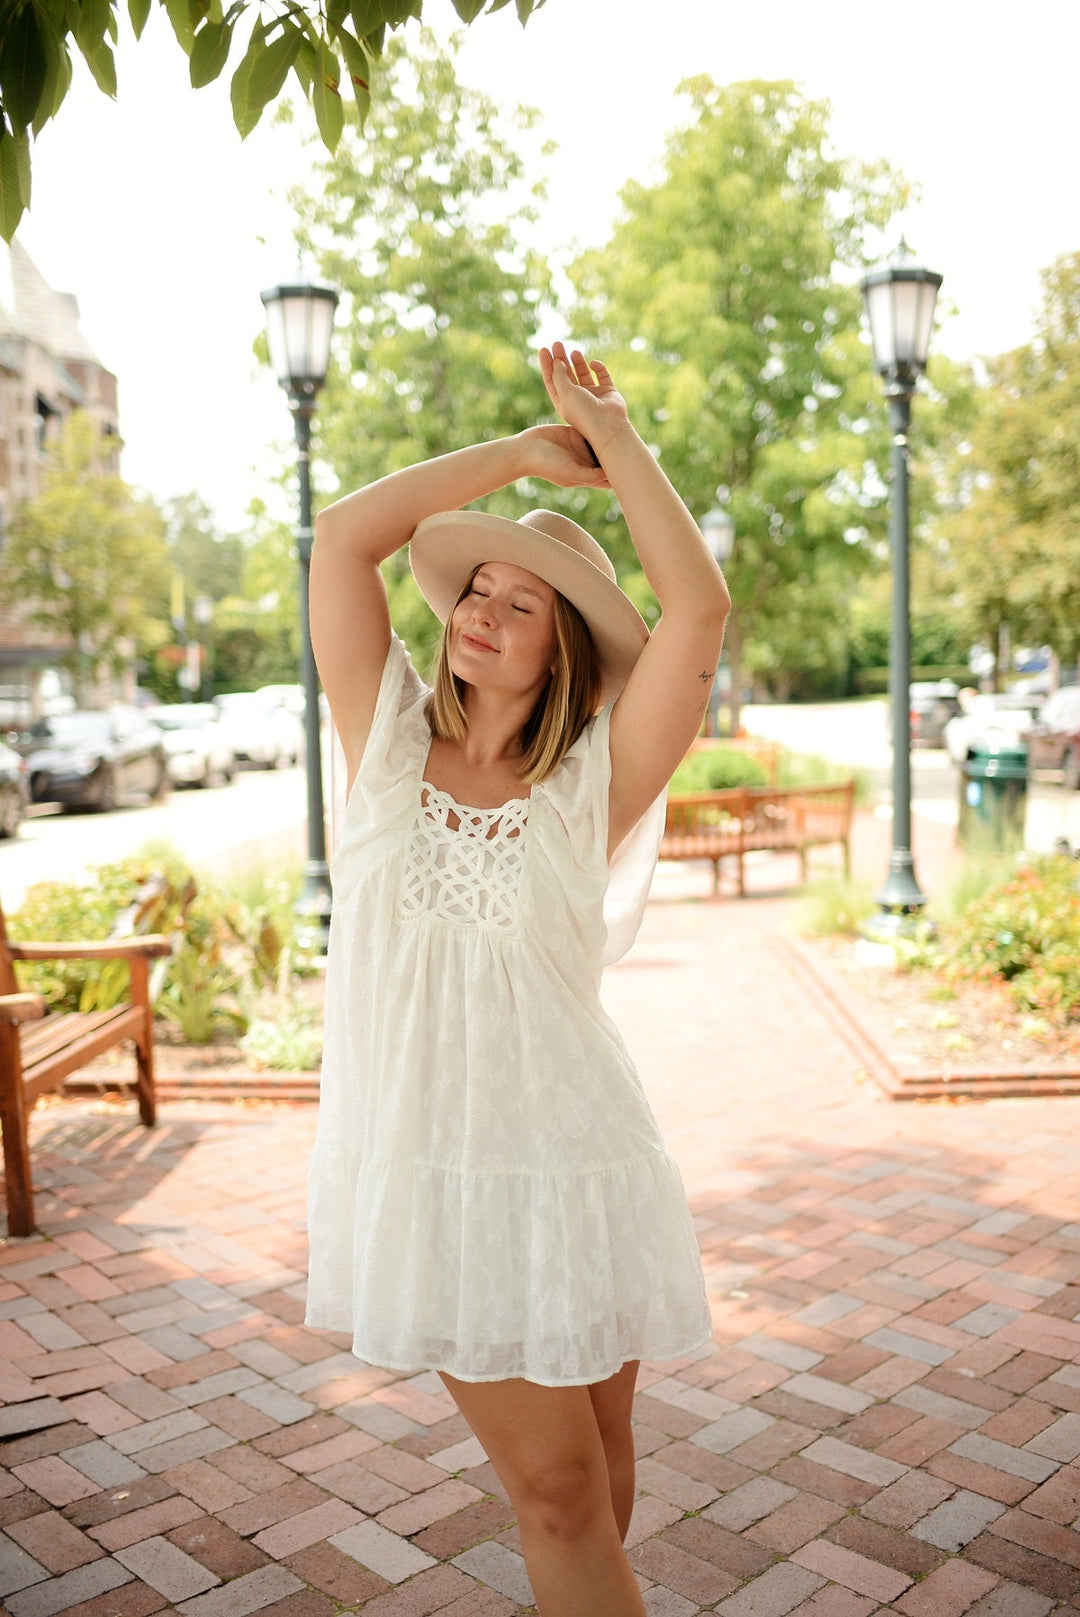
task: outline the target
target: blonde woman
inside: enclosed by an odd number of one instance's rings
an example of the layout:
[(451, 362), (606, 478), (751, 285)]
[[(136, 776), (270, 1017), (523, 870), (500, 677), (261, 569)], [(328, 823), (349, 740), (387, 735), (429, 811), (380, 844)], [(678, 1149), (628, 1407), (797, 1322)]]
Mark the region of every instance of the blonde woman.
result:
[[(540, 352), (541, 373), (561, 422), (448, 454), (387, 477), (334, 503), (318, 516), (311, 576), (311, 625), (316, 658), (348, 765), (349, 799), (334, 863), (323, 1088), (309, 1187), (309, 1325), (350, 1332), (357, 1356), (388, 1369), (437, 1371), (492, 1461), (517, 1511), (525, 1559), (542, 1617), (640, 1617), (645, 1607), (622, 1546), (635, 1497), (631, 1410), (638, 1361), (676, 1358), (710, 1339), (710, 1316), (686, 1197), (624, 1045), (598, 1000), (600, 968), (628, 948), (641, 917), (662, 826), (664, 787), (699, 727), (719, 655), (730, 597), (693, 520), (639, 436), (605, 366), (559, 344)], [(522, 477), (614, 491), (663, 614), (651, 637), (600, 546), (571, 520), (540, 510), (517, 522), (461, 508)], [(415, 580), (446, 627), (430, 691), (391, 629), (379, 563), (408, 543)]]

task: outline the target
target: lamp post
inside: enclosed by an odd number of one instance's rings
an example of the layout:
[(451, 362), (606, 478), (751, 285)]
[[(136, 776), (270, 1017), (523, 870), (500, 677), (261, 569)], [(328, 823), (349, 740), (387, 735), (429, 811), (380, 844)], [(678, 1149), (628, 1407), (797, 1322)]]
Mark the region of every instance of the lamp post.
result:
[(331, 331), (339, 294), (328, 285), (297, 282), (279, 285), (260, 293), (266, 312), (270, 358), (280, 384), (286, 392), (293, 420), (298, 457), (299, 513), (296, 541), (300, 572), (301, 680), (304, 698), (307, 805), (307, 857), (303, 887), (295, 908), (307, 925), (307, 942), (317, 953), (326, 953), (332, 897), (327, 863), (321, 751), (319, 690), (309, 627), (309, 576), (313, 535), (309, 461), (311, 426), (316, 397), (324, 383), (328, 367)]
[(870, 930), (885, 938), (904, 932), (927, 901), (916, 880), (911, 844), (911, 789), (908, 462), (911, 401), (919, 376), (925, 372), (937, 293), (944, 277), (921, 266), (903, 239), (893, 254), (866, 274), (861, 282), (870, 328), (875, 366), (884, 381), (892, 440), (892, 502), (890, 524), (892, 579), (892, 608), (889, 681), (892, 735), (892, 849), (887, 880), (875, 899), (882, 912), (870, 923)]
[(195, 688), (200, 699), (204, 699), (206, 695), (206, 682), (203, 671), (208, 665), (207, 630), (212, 618), (213, 604), (208, 596), (197, 596), (192, 603), (193, 616), (196, 624), (198, 637), (193, 668)]
[[(723, 504), (717, 504), (702, 517), (699, 527), (706, 545), (721, 568), (727, 564), (732, 554), (735, 537), (734, 519)], [(715, 691), (710, 701), (713, 723), (713, 734), (720, 736), (719, 714), (720, 694)], [(718, 499), (727, 498), (727, 489), (719, 489)]]

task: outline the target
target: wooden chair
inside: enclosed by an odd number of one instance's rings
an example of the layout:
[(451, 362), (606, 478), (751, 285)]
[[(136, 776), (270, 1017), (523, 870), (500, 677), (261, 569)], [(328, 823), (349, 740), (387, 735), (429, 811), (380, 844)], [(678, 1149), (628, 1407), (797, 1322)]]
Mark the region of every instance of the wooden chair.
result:
[[(9, 1235), (26, 1236), (34, 1231), (33, 1193), (28, 1143), (28, 1114), (41, 1095), (61, 1088), (66, 1077), (105, 1051), (128, 1039), (134, 1043), (136, 1067), (135, 1082), (140, 1118), (148, 1126), (154, 1125), (156, 1113), (153, 1065), (153, 1025), (148, 961), (171, 953), (170, 939), (160, 935), (135, 936), (95, 942), (16, 942), (9, 940), (0, 908), (0, 1124), (2, 1128)], [(130, 971), (130, 1000), (105, 1011), (49, 1014), (42, 996), (20, 991), (13, 962), (64, 959), (128, 960)]]

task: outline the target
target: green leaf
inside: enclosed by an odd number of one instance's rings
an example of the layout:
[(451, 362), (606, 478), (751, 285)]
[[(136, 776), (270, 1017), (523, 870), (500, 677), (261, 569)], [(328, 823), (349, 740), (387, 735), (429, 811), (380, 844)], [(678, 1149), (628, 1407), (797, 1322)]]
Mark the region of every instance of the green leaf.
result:
[(12, 240), (23, 213), (29, 204), (31, 188), (29, 140), (25, 131), (14, 132), (0, 125), (0, 234), (7, 243)]
[(484, 8), (485, 0), (451, 0), (458, 16), (466, 25), (471, 24)]
[(194, 36), (188, 0), (163, 0), (167, 14), (177, 40), (183, 50), (189, 55), (193, 46)]
[(190, 80), (193, 87), (200, 87), (216, 79), (226, 65), (233, 36), (232, 26), (224, 21), (218, 23), (206, 22), (195, 37), (190, 59)]
[(89, 44), (79, 42), (81, 51), (99, 88), (111, 98), (115, 98), (117, 89), (115, 61), (111, 46), (102, 40)]
[(340, 26), (335, 30), (335, 37), (342, 47), (346, 70), (354, 89), (368, 90), (370, 81), (370, 63), (368, 55), (362, 43), (356, 39), (344, 27)]
[(317, 54), (317, 65), (312, 84), (312, 102), (320, 135), (328, 151), (335, 152), (342, 133), (344, 121), (344, 110), (340, 92), (340, 70), (335, 52), (321, 42)]
[(137, 41), (141, 36), (150, 12), (151, 0), (128, 0), (129, 18)]
[(260, 20), (255, 23), (245, 52), (232, 76), (230, 87), (230, 97), (235, 125), (242, 138), (246, 138), (258, 121), (262, 108), (252, 111), (251, 80), (256, 65), (265, 51), (266, 26)]
[(360, 40), (383, 27), (385, 20), (382, 6), (378, 0), (352, 0), (349, 10), (356, 35)]
[(35, 6), (28, 3), (23, 6), (6, 29), (0, 49), (0, 83), (2, 87), (4, 108), (11, 123), (23, 130), (34, 120), (48, 74), (46, 51)]
[(71, 60), (66, 41), (61, 38), (47, 12), (41, 12), (39, 18), (46, 61), (46, 77), (33, 122), (33, 131), (36, 136), (44, 125), (58, 110), (70, 86), (72, 74)]
[(256, 123), (267, 105), (280, 94), (289, 69), (295, 60), (304, 38), (303, 32), (290, 22), (284, 21), (281, 35), (265, 47), (254, 65), (248, 87), (249, 104)]
[(310, 99), (317, 68), (317, 55), (315, 47), (308, 38), (302, 35), (294, 64), (295, 75), (306, 97)]

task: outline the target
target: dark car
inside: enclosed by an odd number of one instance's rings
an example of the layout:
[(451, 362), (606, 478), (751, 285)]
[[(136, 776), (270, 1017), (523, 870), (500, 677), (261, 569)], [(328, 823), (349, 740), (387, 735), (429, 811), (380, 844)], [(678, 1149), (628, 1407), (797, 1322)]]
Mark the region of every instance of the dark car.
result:
[(1021, 740), (1027, 745), (1029, 767), (1036, 770), (1043, 769), (1061, 772), (1063, 783), (1069, 791), (1080, 789), (1080, 685), (1062, 686), (1048, 697), (1039, 712), (1036, 721), (1022, 733)]
[(89, 806), (108, 811), (132, 795), (162, 796), (169, 786), (162, 732), (135, 707), (116, 705), (104, 711), (79, 710), (42, 719), (18, 734), (14, 745), (26, 760), (31, 798), (33, 802), (57, 802), (67, 806)]
[(944, 744), (944, 731), (946, 723), (962, 710), (957, 686), (951, 681), (913, 682), (909, 688), (909, 700), (911, 735), (912, 744), (939, 747)]
[(12, 749), (0, 742), (0, 837), (16, 837), (28, 803), (27, 772), (25, 761)]

